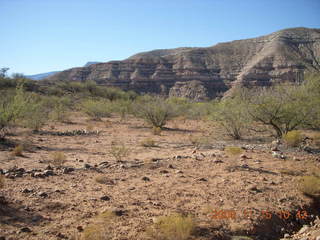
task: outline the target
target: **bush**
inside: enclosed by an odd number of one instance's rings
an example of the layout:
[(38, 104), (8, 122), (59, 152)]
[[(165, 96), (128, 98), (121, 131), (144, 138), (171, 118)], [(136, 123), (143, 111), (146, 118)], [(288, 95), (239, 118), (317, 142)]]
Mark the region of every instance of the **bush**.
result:
[(111, 115), (111, 111), (110, 104), (108, 101), (98, 100), (94, 100), (90, 99), (92, 100), (87, 100), (83, 102), (82, 103), (82, 110), (89, 116), (94, 120), (101, 120), (102, 117), (110, 117)]
[(50, 119), (60, 122), (65, 122), (69, 121), (69, 113), (71, 102), (69, 98), (64, 97), (60, 98), (54, 97), (51, 100), (50, 107), (53, 109), (51, 113), (50, 114)]
[(152, 98), (149, 100), (145, 101), (146, 97), (144, 100), (135, 104), (134, 109), (135, 107), (134, 112), (136, 116), (142, 118), (149, 124), (154, 127), (156, 127), (163, 128), (167, 122), (167, 121), (171, 119), (177, 115), (176, 108), (171, 104), (160, 98)]
[(162, 129), (159, 127), (154, 127), (156, 126), (152, 127), (152, 133), (155, 135), (161, 135)]
[(288, 146), (295, 147), (299, 146), (299, 145), (303, 140), (303, 136), (300, 131), (296, 130), (292, 130), (294, 131), (289, 131), (289, 132), (283, 135), (283, 139)]
[(224, 151), (229, 154), (232, 155), (240, 155), (243, 151), (243, 149), (239, 147), (231, 146), (227, 146), (229, 147), (225, 147)]
[(156, 144), (154, 140), (150, 138), (147, 138), (141, 141), (141, 145), (144, 147), (156, 147)]
[(147, 232), (150, 238), (154, 239), (169, 240), (184, 240), (189, 239), (195, 228), (195, 224), (193, 219), (190, 215), (185, 217), (178, 214), (168, 216), (160, 217)]
[(19, 145), (15, 147), (12, 152), (12, 155), (17, 156), (23, 156), (23, 151), (24, 149), (22, 145)]
[(241, 139), (244, 131), (250, 123), (248, 116), (245, 112), (245, 107), (240, 97), (236, 95), (236, 96), (232, 98), (230, 97), (222, 100), (218, 103), (213, 105), (212, 110), (212, 114), (211, 112), (210, 118), (218, 123), (226, 132), (230, 136), (234, 139)]
[(124, 158), (128, 156), (129, 154), (129, 149), (123, 144), (113, 144), (112, 143), (111, 148), (109, 151), (110, 154), (114, 157), (117, 162), (121, 162), (123, 159)]
[(300, 191), (301, 191), (305, 194), (312, 197), (316, 197), (319, 198), (320, 196), (320, 178), (315, 176), (305, 176), (301, 178), (300, 183), (300, 187), (299, 185)]
[(61, 167), (65, 164), (67, 160), (66, 155), (62, 152), (55, 152), (51, 154), (51, 159), (49, 160), (49, 164), (50, 163), (57, 167)]

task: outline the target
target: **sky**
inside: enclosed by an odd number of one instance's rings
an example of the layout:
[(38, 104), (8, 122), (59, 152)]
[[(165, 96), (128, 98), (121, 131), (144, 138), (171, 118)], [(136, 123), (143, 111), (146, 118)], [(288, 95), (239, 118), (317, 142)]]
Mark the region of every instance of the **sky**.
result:
[(320, 0), (157, 0), (0, 0), (0, 67), (10, 67), (9, 73), (21, 73), (28, 75), (82, 66), (89, 61), (96, 61), (105, 62), (113, 60), (121, 60), (139, 52), (157, 49), (184, 47), (207, 47), (222, 42), (255, 37), (268, 34), (285, 28), (298, 27), (320, 28)]

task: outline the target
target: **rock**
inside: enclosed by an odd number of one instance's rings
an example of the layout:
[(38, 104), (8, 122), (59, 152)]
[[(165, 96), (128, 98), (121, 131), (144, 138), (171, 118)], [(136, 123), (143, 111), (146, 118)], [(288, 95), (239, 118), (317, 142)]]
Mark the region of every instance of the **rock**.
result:
[(53, 170), (53, 166), (52, 168), (49, 164), (48, 166), (46, 166), (45, 170)]
[(170, 165), (169, 163), (168, 168), (173, 169), (174, 169), (174, 167), (171, 163)]
[(65, 235), (61, 233), (59, 233), (55, 236), (62, 239), (67, 239), (69, 238)]
[(28, 233), (32, 232), (31, 229), (27, 227), (22, 227), (24, 228), (20, 228), (19, 233)]
[(36, 178), (45, 178), (46, 177), (43, 173), (39, 172), (37, 172), (32, 175), (32, 176)]
[(110, 199), (110, 197), (105, 195), (105, 196), (100, 197), (100, 200), (107, 201), (111, 200)]
[(301, 161), (301, 159), (295, 156), (293, 158), (294, 161)]
[(77, 226), (77, 230), (80, 232), (84, 232), (82, 231), (84, 230), (82, 226)]
[(183, 171), (180, 170), (176, 170), (175, 173), (179, 174), (183, 174)]
[(218, 164), (219, 163), (223, 163), (223, 161), (219, 159), (215, 159), (217, 160), (213, 160), (213, 163)]
[(161, 174), (165, 174), (169, 173), (169, 171), (165, 170), (161, 170), (160, 172)]
[(121, 209), (113, 209), (112, 212), (117, 216), (122, 216), (126, 214), (126, 211)]
[(89, 169), (93, 167), (87, 163), (85, 163), (84, 166), (85, 169)]
[(246, 156), (248, 155), (243, 154), (242, 155), (241, 153), (240, 158), (245, 159), (249, 158)]
[(48, 194), (45, 192), (40, 192), (39, 191), (38, 196), (45, 198), (48, 197)]
[(23, 193), (31, 193), (34, 191), (31, 189), (26, 188), (21, 191)]
[(302, 225), (304, 226), (299, 230), (298, 234), (302, 234), (306, 232), (309, 228), (310, 227), (306, 225)]
[(141, 179), (144, 181), (150, 181), (150, 178), (145, 176)]
[(0, 236), (0, 240), (6, 240), (4, 236)]
[(196, 180), (198, 181), (209, 181), (205, 178), (200, 178), (198, 179)]
[(286, 233), (285, 235), (284, 233), (284, 238), (290, 238), (290, 235)]
[(71, 167), (65, 167), (63, 170), (63, 174), (67, 174), (72, 172), (76, 170), (75, 169)]
[(51, 170), (46, 170), (43, 172), (44, 176), (54, 176), (54, 172)]

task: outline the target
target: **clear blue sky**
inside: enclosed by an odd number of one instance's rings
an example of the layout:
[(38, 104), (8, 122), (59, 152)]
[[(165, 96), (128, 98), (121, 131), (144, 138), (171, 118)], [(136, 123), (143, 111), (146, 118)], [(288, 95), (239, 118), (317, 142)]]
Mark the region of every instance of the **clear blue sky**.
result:
[(83, 65), (88, 61), (107, 61), (124, 59), (138, 52), (156, 49), (190, 46), (206, 47), (221, 42), (254, 37), (270, 33), (284, 28), (297, 27), (303, 27), (320, 28), (320, 0), (0, 0), (0, 28), (1, 32), (0, 49), (0, 67), (9, 67), (11, 73), (16, 72), (27, 74), (32, 74), (56, 70), (60, 70)]

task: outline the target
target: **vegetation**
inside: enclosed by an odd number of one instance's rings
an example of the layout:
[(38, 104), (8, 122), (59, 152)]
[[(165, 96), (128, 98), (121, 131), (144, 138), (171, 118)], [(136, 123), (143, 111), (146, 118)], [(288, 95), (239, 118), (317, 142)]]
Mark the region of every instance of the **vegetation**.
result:
[(121, 162), (123, 159), (129, 155), (129, 151), (131, 151), (123, 144), (119, 144), (116, 143), (112, 144), (110, 149), (109, 152), (112, 157), (114, 157), (117, 162)]
[(240, 155), (243, 151), (243, 149), (239, 147), (231, 146), (227, 146), (224, 151), (229, 154), (232, 155)]
[(55, 152), (51, 154), (51, 159), (49, 163), (50, 163), (57, 167), (61, 167), (65, 164), (67, 160), (66, 155), (62, 152)]
[(291, 131), (283, 135), (283, 138), (285, 142), (288, 146), (295, 147), (299, 146), (299, 145), (302, 141), (303, 140), (303, 136), (300, 131), (296, 130), (292, 130), (294, 131)]
[(89, 99), (82, 102), (82, 110), (89, 116), (94, 120), (101, 120), (101, 118), (106, 117), (110, 117), (111, 115), (111, 111), (110, 106), (108, 101), (102, 100), (97, 100)]
[(156, 141), (150, 138), (147, 138), (141, 141), (141, 145), (144, 147), (155, 147), (157, 146), (155, 142)]
[(22, 145), (19, 145), (15, 147), (12, 152), (12, 155), (17, 156), (23, 156), (23, 151), (24, 149)]
[(301, 191), (305, 194), (312, 197), (320, 198), (320, 177), (318, 176), (305, 176), (301, 178), (300, 183), (300, 191)]
[(159, 98), (146, 97), (135, 104), (134, 109), (135, 115), (143, 119), (149, 124), (153, 127), (163, 128), (167, 122), (169, 120), (176, 116), (177, 114), (176, 110), (174, 105), (163, 99)]
[(195, 224), (193, 218), (190, 216), (182, 216), (178, 214), (172, 214), (174, 215), (160, 217), (147, 232), (148, 236), (152, 239), (167, 240), (184, 240), (189, 239), (195, 228)]

